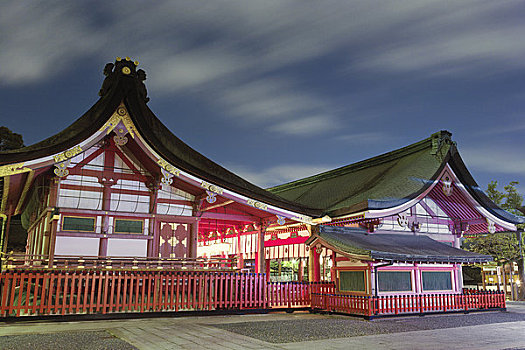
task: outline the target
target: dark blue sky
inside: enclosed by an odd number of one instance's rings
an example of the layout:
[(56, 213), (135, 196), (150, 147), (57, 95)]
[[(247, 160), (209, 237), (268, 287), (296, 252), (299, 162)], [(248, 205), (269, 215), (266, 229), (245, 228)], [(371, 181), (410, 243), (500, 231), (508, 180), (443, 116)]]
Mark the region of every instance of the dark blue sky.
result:
[(0, 123), (23, 135), (27, 145), (35, 143), (64, 129), (97, 101), (104, 65), (119, 56), (138, 60), (148, 76), (146, 83), (151, 100), (148, 105), (174, 133), (203, 154), (261, 186), (274, 185), (354, 162), (416, 142), (441, 129), (451, 130), (465, 162), (482, 188), (492, 179), (504, 184), (514, 180), (520, 181), (520, 191), (525, 193), (525, 118), (525, 4), (521, 1), (421, 1), (240, 1), (173, 1), (165, 2), (123, 1), (3, 2), (0, 9)]

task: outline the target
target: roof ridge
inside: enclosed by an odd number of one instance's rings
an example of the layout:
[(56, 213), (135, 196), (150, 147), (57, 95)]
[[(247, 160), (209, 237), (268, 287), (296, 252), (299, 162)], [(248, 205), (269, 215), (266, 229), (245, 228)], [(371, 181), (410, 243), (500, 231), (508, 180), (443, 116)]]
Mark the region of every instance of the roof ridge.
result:
[(340, 176), (349, 172), (358, 170), (381, 164), (421, 150), (430, 147), (432, 154), (436, 154), (446, 140), (451, 140), (451, 133), (446, 130), (441, 130), (422, 140), (395, 150), (376, 156), (353, 163), (331, 170), (317, 174), (308, 177), (283, 184), (268, 188), (266, 189), (277, 194), (283, 190), (288, 190), (292, 188), (317, 182)]

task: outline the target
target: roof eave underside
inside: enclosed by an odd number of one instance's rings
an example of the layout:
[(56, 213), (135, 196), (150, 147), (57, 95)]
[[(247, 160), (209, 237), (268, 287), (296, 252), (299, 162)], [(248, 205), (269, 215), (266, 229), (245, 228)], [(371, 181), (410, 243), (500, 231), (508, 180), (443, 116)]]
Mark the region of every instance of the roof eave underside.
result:
[(450, 150), (449, 165), (458, 177), (460, 181), (471, 196), (485, 209), (497, 217), (513, 224), (525, 224), (525, 217), (515, 215), (497, 206), (485, 193), (476, 182), (463, 161), (456, 147)]

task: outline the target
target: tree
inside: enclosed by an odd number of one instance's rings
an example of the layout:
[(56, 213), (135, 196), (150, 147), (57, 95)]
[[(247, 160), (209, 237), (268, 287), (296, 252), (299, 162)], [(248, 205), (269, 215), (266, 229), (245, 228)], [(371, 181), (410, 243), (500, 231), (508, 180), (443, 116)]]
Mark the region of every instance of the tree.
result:
[[(521, 254), (519, 241), (523, 236), (510, 232), (500, 232), (492, 234), (481, 235), (465, 239), (464, 248), (472, 251), (493, 256), (496, 262), (503, 265), (512, 262), (517, 262), (519, 269), (520, 280), (524, 282), (525, 278), (523, 260)], [(522, 207), (523, 197), (518, 191), (516, 187), (520, 182), (513, 181), (504, 187), (504, 192), (497, 190), (498, 182), (492, 180), (489, 184), (486, 192), (488, 197), (496, 204), (502, 208), (516, 215), (522, 215), (522, 211), (518, 210)], [(522, 285), (520, 299), (525, 298), (525, 286)]]
[(497, 189), (498, 183), (497, 181), (491, 181), (488, 185), (487, 191), (486, 192), (488, 197), (496, 204), (502, 208), (516, 215), (523, 215), (519, 209), (522, 205), (523, 200), (523, 196), (519, 193), (516, 187), (520, 183), (517, 181), (512, 181), (507, 185), (503, 187), (505, 192), (501, 192)]
[(6, 151), (24, 147), (23, 136), (17, 133), (14, 133), (8, 128), (4, 126), (0, 126), (0, 151)]

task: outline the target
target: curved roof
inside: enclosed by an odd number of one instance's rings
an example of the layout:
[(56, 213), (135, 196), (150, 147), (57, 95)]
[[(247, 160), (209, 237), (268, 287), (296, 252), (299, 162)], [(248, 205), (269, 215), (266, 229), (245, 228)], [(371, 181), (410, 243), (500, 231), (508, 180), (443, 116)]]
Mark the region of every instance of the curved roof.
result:
[(428, 189), (437, 179), (444, 167), (448, 164), (473, 198), (491, 213), (504, 220), (514, 223), (522, 223), (525, 219), (504, 211), (491, 201), (479, 187), (466, 167), (460, 156), (455, 143), (451, 138), (451, 133), (447, 131), (439, 131), (428, 138), (400, 149), (336, 169), (268, 189), (273, 193), (295, 202), (322, 210), (324, 214), (335, 217), (372, 209), (385, 209), (398, 206), (416, 198)]
[(386, 234), (367, 234), (366, 230), (358, 228), (346, 227), (337, 227), (320, 225), (312, 237), (309, 238), (306, 243), (310, 244), (319, 239), (321, 243), (341, 252), (351, 255), (365, 256), (375, 260), (398, 262), (423, 262), (446, 263), (480, 263), (494, 260), (491, 256), (476, 253), (459, 249), (437, 241), (427, 236), (421, 235), (394, 234), (390, 233)]
[(137, 70), (133, 62), (126, 60), (117, 60), (115, 64), (108, 64), (104, 70), (106, 77), (100, 92), (101, 98), (87, 112), (68, 127), (59, 133), (33, 145), (19, 149), (1, 153), (0, 165), (4, 165), (29, 161), (61, 152), (71, 148), (87, 139), (101, 128), (115, 111), (122, 101), (125, 105), (132, 120), (139, 133), (156, 152), (173, 165), (195, 176), (214, 184), (265, 203), (296, 212), (316, 217), (321, 212), (305, 205), (291, 202), (261, 188), (247, 181), (207, 158), (187, 145), (162, 124), (146, 104), (149, 99), (144, 85), (145, 75), (144, 71)]

